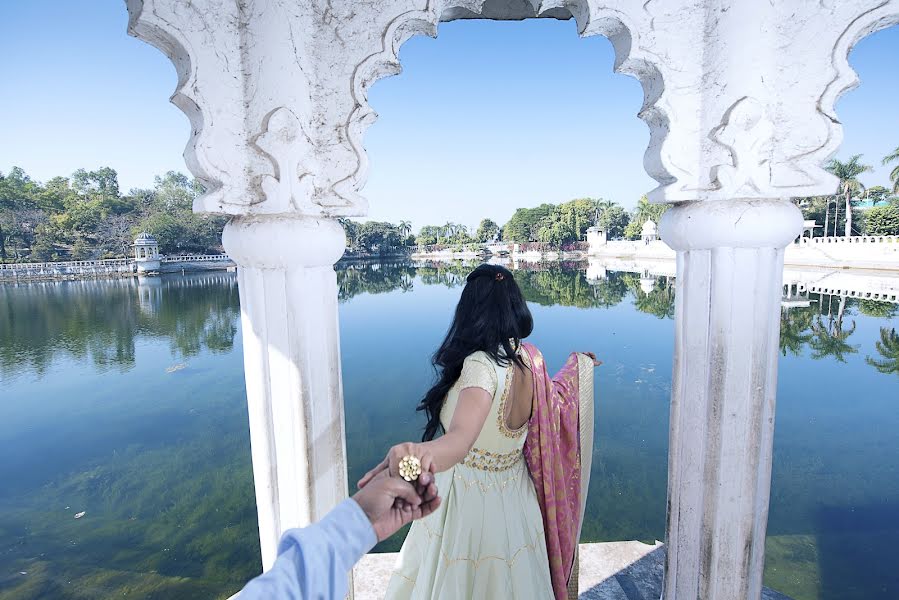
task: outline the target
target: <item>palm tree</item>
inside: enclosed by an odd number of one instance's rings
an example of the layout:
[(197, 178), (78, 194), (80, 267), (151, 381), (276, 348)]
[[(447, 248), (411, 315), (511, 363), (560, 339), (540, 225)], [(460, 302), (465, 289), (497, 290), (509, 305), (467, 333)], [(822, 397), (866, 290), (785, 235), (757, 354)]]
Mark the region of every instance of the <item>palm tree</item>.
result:
[[(889, 178), (893, 184), (892, 191), (893, 194), (899, 194), (899, 164), (890, 172)], [(899, 145), (895, 150), (887, 156), (883, 158), (882, 164), (885, 165), (895, 161), (899, 161)]]
[(848, 344), (846, 340), (853, 334), (857, 324), (853, 321), (851, 328), (846, 331), (842, 331), (842, 324), (839, 319), (826, 327), (820, 316), (811, 328), (813, 336), (808, 345), (813, 351), (811, 356), (815, 361), (831, 355), (840, 362), (846, 363), (844, 355), (857, 353), (859, 347)]
[[(846, 163), (841, 162), (833, 158), (827, 166), (827, 170), (840, 179), (837, 194), (842, 193), (845, 199), (846, 220), (845, 229), (845, 237), (851, 236), (852, 222), (851, 201), (853, 196), (864, 190), (864, 187), (856, 177), (862, 173), (872, 170), (870, 166), (861, 164), (857, 161), (861, 158), (861, 154), (852, 156)], [(835, 230), (837, 225), (836, 224), (837, 219), (835, 216)]]
[(600, 199), (596, 201), (595, 224), (598, 224), (606, 210), (608, 210), (617, 205), (614, 201)]
[(810, 332), (810, 328), (812, 327), (813, 315), (811, 310), (800, 308), (782, 310), (781, 316), (780, 349), (783, 356), (787, 356), (788, 352), (797, 356), (801, 355), (802, 348), (811, 341), (813, 337)]
[(403, 239), (405, 240), (411, 232), (412, 227), (410, 221), (401, 220), (398, 226), (398, 229)]
[(874, 366), (880, 372), (886, 374), (894, 373), (899, 375), (899, 335), (894, 328), (889, 330), (885, 327), (880, 327), (880, 340), (876, 342), (876, 348), (885, 360), (875, 360), (869, 356), (865, 358), (868, 365)]

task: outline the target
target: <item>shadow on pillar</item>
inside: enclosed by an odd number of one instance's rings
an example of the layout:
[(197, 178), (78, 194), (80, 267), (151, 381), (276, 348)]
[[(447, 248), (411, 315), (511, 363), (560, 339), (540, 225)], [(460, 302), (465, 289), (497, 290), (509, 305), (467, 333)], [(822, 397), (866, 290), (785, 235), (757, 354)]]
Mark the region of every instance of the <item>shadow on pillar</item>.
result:
[(867, 600), (871, 598), (872, 582), (880, 586), (876, 598), (899, 598), (899, 573), (895, 551), (892, 546), (899, 535), (899, 504), (893, 502), (880, 505), (823, 507), (817, 513), (817, 530), (818, 562), (821, 581), (821, 600)]
[[(665, 554), (665, 546), (660, 546), (585, 592), (579, 595), (580, 600), (656, 600), (661, 597)], [(788, 597), (765, 587), (762, 594), (762, 600), (791, 600)]]

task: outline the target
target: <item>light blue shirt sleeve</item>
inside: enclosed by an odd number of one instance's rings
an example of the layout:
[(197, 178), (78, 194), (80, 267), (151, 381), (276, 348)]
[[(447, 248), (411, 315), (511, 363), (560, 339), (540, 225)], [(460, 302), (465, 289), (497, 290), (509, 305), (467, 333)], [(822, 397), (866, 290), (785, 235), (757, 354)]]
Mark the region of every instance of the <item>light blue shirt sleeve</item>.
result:
[(341, 600), (346, 596), (349, 572), (357, 561), (377, 544), (376, 535), (368, 518), (358, 504), (348, 497), (317, 523), (301, 529), (291, 529), (284, 533), (279, 544), (277, 559), (271, 569), (250, 581), (240, 593), (237, 600)]

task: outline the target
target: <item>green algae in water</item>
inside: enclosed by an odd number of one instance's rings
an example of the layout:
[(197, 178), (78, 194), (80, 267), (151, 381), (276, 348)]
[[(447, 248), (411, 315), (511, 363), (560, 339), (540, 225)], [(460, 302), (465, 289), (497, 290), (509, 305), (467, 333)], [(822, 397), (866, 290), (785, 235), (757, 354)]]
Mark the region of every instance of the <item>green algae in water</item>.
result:
[[(242, 365), (236, 280), (232, 274), (216, 273), (181, 277), (0, 286), (0, 481), (0, 598), (227, 598), (260, 570), (260, 562)], [(892, 365), (877, 349), (883, 330), (898, 327), (895, 306), (821, 296), (812, 306), (783, 312), (775, 453), (765, 583), (800, 600), (899, 597), (898, 576), (883, 548), (899, 533), (899, 375), (878, 370), (867, 361)], [(673, 279), (658, 278), (647, 293), (636, 275), (610, 272), (602, 281), (587, 281), (582, 265), (551, 264), (515, 272), (537, 321), (532, 340), (542, 349), (551, 368), (558, 368), (570, 350), (594, 350), (604, 361), (597, 388), (597, 436), (584, 541), (663, 538), (674, 297)], [(396, 440), (418, 439), (423, 423), (414, 408), (433, 376), (427, 359), (440, 341), (470, 265), (357, 264), (338, 267), (348, 452), (351, 486)], [(402, 532), (377, 548), (394, 551), (402, 543)]]

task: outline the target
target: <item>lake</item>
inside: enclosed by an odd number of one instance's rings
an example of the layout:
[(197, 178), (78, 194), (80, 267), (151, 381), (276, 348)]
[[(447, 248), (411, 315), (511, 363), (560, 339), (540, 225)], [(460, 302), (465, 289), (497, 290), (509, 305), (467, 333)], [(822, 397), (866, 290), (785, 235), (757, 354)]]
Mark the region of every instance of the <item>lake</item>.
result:
[[(214, 272), (183, 276), (0, 285), (0, 599), (227, 598), (260, 570), (242, 359), (237, 282), (233, 274)], [(890, 330), (899, 328), (899, 306), (811, 293), (808, 305), (783, 309), (777, 417), (765, 584), (800, 600), (899, 598), (899, 569), (890, 547), (899, 534), (899, 348), (888, 339)], [(649, 542), (664, 537), (669, 399), (672, 371), (674, 279), (610, 271), (601, 279), (586, 277), (586, 265), (553, 263), (514, 271), (536, 319), (532, 340), (543, 352), (551, 370), (560, 367), (570, 351), (594, 351), (605, 363), (597, 372), (596, 445), (583, 541), (640, 539)], [(424, 420), (414, 408), (434, 376), (428, 360), (442, 338), (470, 265), (355, 264), (338, 266), (349, 479), (354, 483), (394, 442), (418, 439)], [(400, 535), (378, 546), (380, 552), (399, 548)]]

